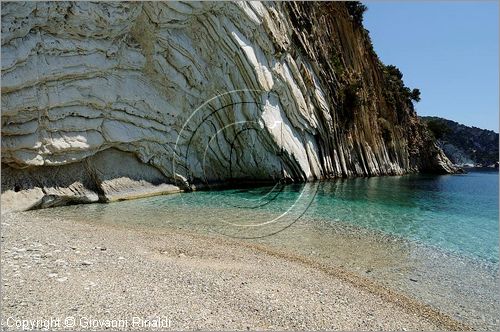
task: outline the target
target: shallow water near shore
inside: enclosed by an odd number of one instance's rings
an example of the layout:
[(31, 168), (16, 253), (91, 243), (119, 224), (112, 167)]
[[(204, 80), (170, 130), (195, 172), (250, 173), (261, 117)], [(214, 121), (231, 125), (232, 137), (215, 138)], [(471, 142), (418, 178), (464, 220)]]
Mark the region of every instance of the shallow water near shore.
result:
[(493, 329), (498, 328), (497, 313), (500, 308), (498, 281), (498, 172), (494, 170), (471, 170), (467, 175), (441, 176), (413, 175), (390, 177), (347, 179), (301, 185), (280, 185), (258, 188), (204, 191), (105, 204), (79, 205), (30, 212), (26, 213), (93, 223), (107, 223), (130, 227), (177, 228), (219, 236), (227, 236), (283, 249), (343, 268), (407, 294), (476, 328)]

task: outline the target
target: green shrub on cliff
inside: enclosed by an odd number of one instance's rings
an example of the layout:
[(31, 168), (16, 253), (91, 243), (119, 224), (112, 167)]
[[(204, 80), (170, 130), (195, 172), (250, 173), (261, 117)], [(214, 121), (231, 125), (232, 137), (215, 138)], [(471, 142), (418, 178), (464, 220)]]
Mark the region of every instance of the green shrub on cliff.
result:
[(402, 72), (396, 66), (392, 65), (388, 65), (386, 66), (385, 67), (385, 71), (388, 78), (392, 80), (398, 81), (402, 80), (403, 76)]
[(379, 126), (381, 131), (382, 137), (386, 143), (387, 143), (391, 142), (393, 137), (393, 133), (391, 125), (389, 121), (384, 118), (380, 117), (378, 119)]
[(357, 26), (362, 26), (363, 19), (363, 15), (367, 8), (365, 5), (358, 1), (348, 1), (347, 0), (346, 5), (349, 15), (350, 15), (354, 18), (353, 19)]
[(410, 96), (411, 100), (416, 101), (414, 102), (419, 102), (421, 100), (420, 95), (421, 94), (419, 89), (416, 88), (412, 90)]
[(407, 107), (413, 108), (413, 104), (412, 101), (419, 102), (421, 99), (420, 94), (421, 96), (420, 90), (416, 88), (412, 90), (404, 84), (403, 75), (399, 68), (393, 65), (384, 66), (384, 78), (385, 82), (384, 87), (385, 87), (384, 91), (386, 99), (389, 103), (397, 109), (403, 109)]
[(435, 138), (438, 139), (442, 139), (445, 135), (446, 134), (450, 133), (451, 131), (447, 124), (443, 121), (436, 119), (431, 119), (426, 121), (427, 125), (427, 126), (432, 133)]

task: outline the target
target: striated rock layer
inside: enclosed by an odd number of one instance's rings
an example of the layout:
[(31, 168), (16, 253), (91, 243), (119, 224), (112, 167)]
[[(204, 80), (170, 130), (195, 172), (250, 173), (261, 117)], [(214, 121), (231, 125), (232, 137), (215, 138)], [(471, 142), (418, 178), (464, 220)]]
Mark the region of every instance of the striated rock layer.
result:
[(275, 181), (282, 179), (301, 181), (337, 177), (399, 174), (418, 171), (451, 172), (452, 166), (419, 122), (410, 100), (402, 93), (398, 78), (392, 77), (373, 51), (367, 32), (351, 14), (346, 3), (195, 2), (3, 2), (2, 7), (2, 83), (2, 209), (24, 209), (80, 202), (106, 201), (193, 188), (198, 185), (249, 180)]

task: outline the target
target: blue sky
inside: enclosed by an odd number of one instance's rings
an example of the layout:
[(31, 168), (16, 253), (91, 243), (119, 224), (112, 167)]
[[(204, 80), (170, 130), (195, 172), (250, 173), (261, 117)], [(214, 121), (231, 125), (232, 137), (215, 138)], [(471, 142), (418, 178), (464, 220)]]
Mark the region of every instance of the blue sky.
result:
[(422, 100), (416, 104), (417, 114), (422, 115), (434, 115), (446, 118), (468, 125), (498, 131), (499, 115), (499, 9), (497, 1), (479, 1), (373, 2), (366, 1), (368, 9), (364, 16), (364, 27), (369, 30), (375, 50), (384, 64), (393, 64), (400, 68), (404, 75), (404, 80), (407, 86), (420, 89)]

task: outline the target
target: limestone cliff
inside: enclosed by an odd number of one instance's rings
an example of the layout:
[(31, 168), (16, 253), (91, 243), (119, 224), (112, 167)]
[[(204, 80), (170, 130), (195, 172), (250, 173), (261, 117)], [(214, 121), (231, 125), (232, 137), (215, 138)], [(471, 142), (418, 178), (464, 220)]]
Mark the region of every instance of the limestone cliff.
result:
[(2, 62), (2, 209), (43, 207), (78, 202), (104, 201), (230, 181), (287, 179), (301, 181), (335, 177), (398, 174), (417, 171), (450, 172), (452, 166), (420, 124), (400, 77), (378, 60), (359, 18), (347, 3), (195, 2), (2, 2)]

